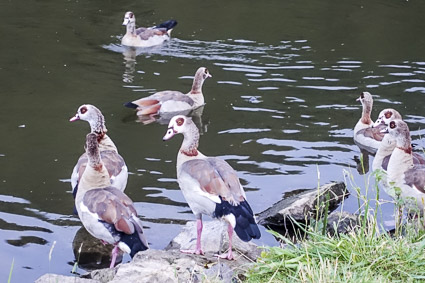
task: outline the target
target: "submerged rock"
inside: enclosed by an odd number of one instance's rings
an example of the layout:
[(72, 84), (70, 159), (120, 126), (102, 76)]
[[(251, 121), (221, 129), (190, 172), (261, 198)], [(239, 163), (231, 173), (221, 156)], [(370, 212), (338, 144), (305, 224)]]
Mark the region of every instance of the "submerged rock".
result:
[[(73, 250), (75, 259), (80, 267), (86, 270), (92, 270), (96, 269), (109, 267), (111, 260), (111, 252), (114, 245), (104, 244), (98, 239), (90, 235), (84, 227), (81, 227), (77, 232), (74, 238), (73, 243)], [(117, 263), (120, 263), (122, 260), (122, 255), (121, 251), (117, 257)]]
[(347, 188), (343, 182), (333, 183), (324, 185), (316, 189), (304, 190), (297, 194), (286, 197), (274, 204), (269, 208), (257, 215), (258, 223), (262, 225), (273, 229), (277, 227), (282, 229), (293, 228), (292, 220), (302, 223), (307, 223), (311, 219), (315, 219), (317, 215), (322, 216), (325, 211), (327, 202), (329, 212), (333, 210), (339, 205), (341, 201), (349, 195)]

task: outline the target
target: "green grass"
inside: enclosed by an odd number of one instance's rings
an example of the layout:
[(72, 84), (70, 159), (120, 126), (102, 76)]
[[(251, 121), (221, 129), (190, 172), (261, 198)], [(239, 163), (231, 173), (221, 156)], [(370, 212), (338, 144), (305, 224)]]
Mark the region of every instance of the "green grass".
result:
[[(369, 187), (376, 190), (375, 199), (371, 200), (360, 194), (360, 188), (354, 184), (352, 176), (347, 181), (354, 187), (352, 191), (358, 192), (359, 212), (362, 216), (357, 227), (346, 234), (331, 236), (323, 232), (324, 223), (328, 220), (325, 217), (307, 228), (299, 227), (304, 233), (302, 237), (297, 238), (296, 244), (276, 232), (270, 231), (281, 243), (281, 247), (271, 247), (265, 248), (257, 262), (246, 275), (246, 282), (425, 282), (425, 235), (420, 217), (406, 223), (392, 235), (386, 232), (377, 221), (380, 212), (379, 191), (377, 184), (370, 186), (370, 175), (365, 177), (366, 194)], [(397, 201), (395, 210), (399, 210)], [(376, 206), (370, 206), (373, 201)]]
[(14, 267), (14, 258), (13, 258), (9, 274), (8, 281), (6, 282), (11, 283), (13, 269)]

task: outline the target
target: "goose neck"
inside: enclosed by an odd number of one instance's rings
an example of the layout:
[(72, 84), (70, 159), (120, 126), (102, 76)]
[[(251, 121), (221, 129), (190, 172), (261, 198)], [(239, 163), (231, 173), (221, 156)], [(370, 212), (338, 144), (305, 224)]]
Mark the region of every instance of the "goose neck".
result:
[(136, 28), (135, 22), (129, 22), (126, 26), (127, 34), (131, 34), (135, 35), (136, 34), (136, 30), (135, 26)]
[[(197, 150), (199, 143), (199, 132), (196, 127), (194, 124), (190, 129), (191, 130), (184, 133), (184, 137), (180, 150), (181, 153), (187, 156), (197, 156), (198, 154), (198, 150)], [(195, 127), (196, 129), (192, 128)]]
[(190, 93), (193, 94), (201, 94), (202, 92), (202, 88), (204, 81), (204, 80), (201, 76), (197, 75), (198, 76), (195, 76)]
[(362, 114), (362, 118), (361, 119), (362, 123), (369, 125), (372, 123), (371, 117), (372, 105), (373, 107), (373, 102), (369, 101), (365, 101), (363, 104)]

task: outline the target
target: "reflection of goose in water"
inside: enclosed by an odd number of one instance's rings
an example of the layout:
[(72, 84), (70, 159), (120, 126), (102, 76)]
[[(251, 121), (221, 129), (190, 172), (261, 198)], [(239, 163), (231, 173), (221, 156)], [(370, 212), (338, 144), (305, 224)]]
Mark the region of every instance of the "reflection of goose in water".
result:
[(125, 68), (123, 76), (123, 82), (126, 83), (132, 83), (134, 79), (135, 68), (136, 64), (137, 49), (133, 47), (124, 47), (123, 53)]
[(207, 125), (209, 124), (202, 120), (202, 114), (204, 109), (204, 105), (194, 110), (190, 110), (181, 112), (177, 112), (167, 113), (160, 115), (142, 115), (137, 117), (137, 121), (142, 123), (146, 125), (151, 123), (156, 122), (162, 125), (168, 125), (168, 124), (173, 117), (177, 115), (183, 115), (191, 117), (194, 122), (202, 134), (207, 131)]
[(136, 21), (135, 16), (133, 12), (126, 12), (125, 14), (123, 23), (126, 27), (126, 33), (122, 39), (121, 43), (126, 46), (143, 47), (148, 47), (161, 44), (166, 41), (169, 40), (172, 29), (177, 25), (177, 21), (173, 20), (169, 20), (158, 25), (153, 27), (148, 28), (142, 27), (136, 28)]

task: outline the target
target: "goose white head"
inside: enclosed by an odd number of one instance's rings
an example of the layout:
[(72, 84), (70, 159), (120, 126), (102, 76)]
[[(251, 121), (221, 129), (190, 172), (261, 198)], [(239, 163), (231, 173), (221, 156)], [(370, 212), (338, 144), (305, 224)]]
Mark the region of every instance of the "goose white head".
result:
[(204, 80), (210, 77), (212, 77), (212, 76), (209, 72), (207, 68), (203, 67), (199, 67), (201, 68), (198, 68), (197, 73), (196, 71), (195, 77), (200, 76), (202, 76), (203, 81)]
[(402, 121), (402, 117), (400, 113), (396, 110), (391, 108), (389, 108), (382, 110), (379, 114), (377, 119), (374, 123), (372, 127), (376, 127), (380, 125), (380, 124), (389, 125), (390, 122), (397, 119)]
[(395, 121), (391, 121), (384, 132), (388, 133), (392, 136), (397, 139), (398, 138), (405, 137), (406, 135), (410, 135), (410, 132), (407, 123), (401, 120), (393, 120)]
[(135, 23), (135, 18), (134, 13), (129, 11), (125, 13), (124, 20), (122, 25), (126, 25), (125, 26), (129, 24), (130, 23)]
[(360, 101), (363, 106), (367, 105), (371, 105), (373, 104), (373, 100), (372, 95), (368, 92), (362, 92), (359, 98), (356, 99), (356, 101)]
[(187, 117), (183, 115), (177, 115), (172, 118), (169, 123), (167, 131), (163, 138), (164, 141), (171, 139), (174, 135), (181, 133), (185, 133), (187, 130), (189, 124), (193, 123), (191, 118)]
[(390, 122), (385, 131), (385, 132), (390, 134), (396, 141), (397, 143), (397, 147), (398, 147), (404, 150), (409, 153), (411, 153), (411, 139), (408, 124), (401, 120), (395, 120)]
[(68, 121), (73, 122), (79, 120), (83, 120), (88, 122), (91, 126), (91, 130), (97, 132), (101, 131), (105, 133), (107, 132), (105, 125), (104, 117), (100, 110), (96, 107), (92, 105), (88, 104), (84, 104), (79, 107), (76, 114)]

